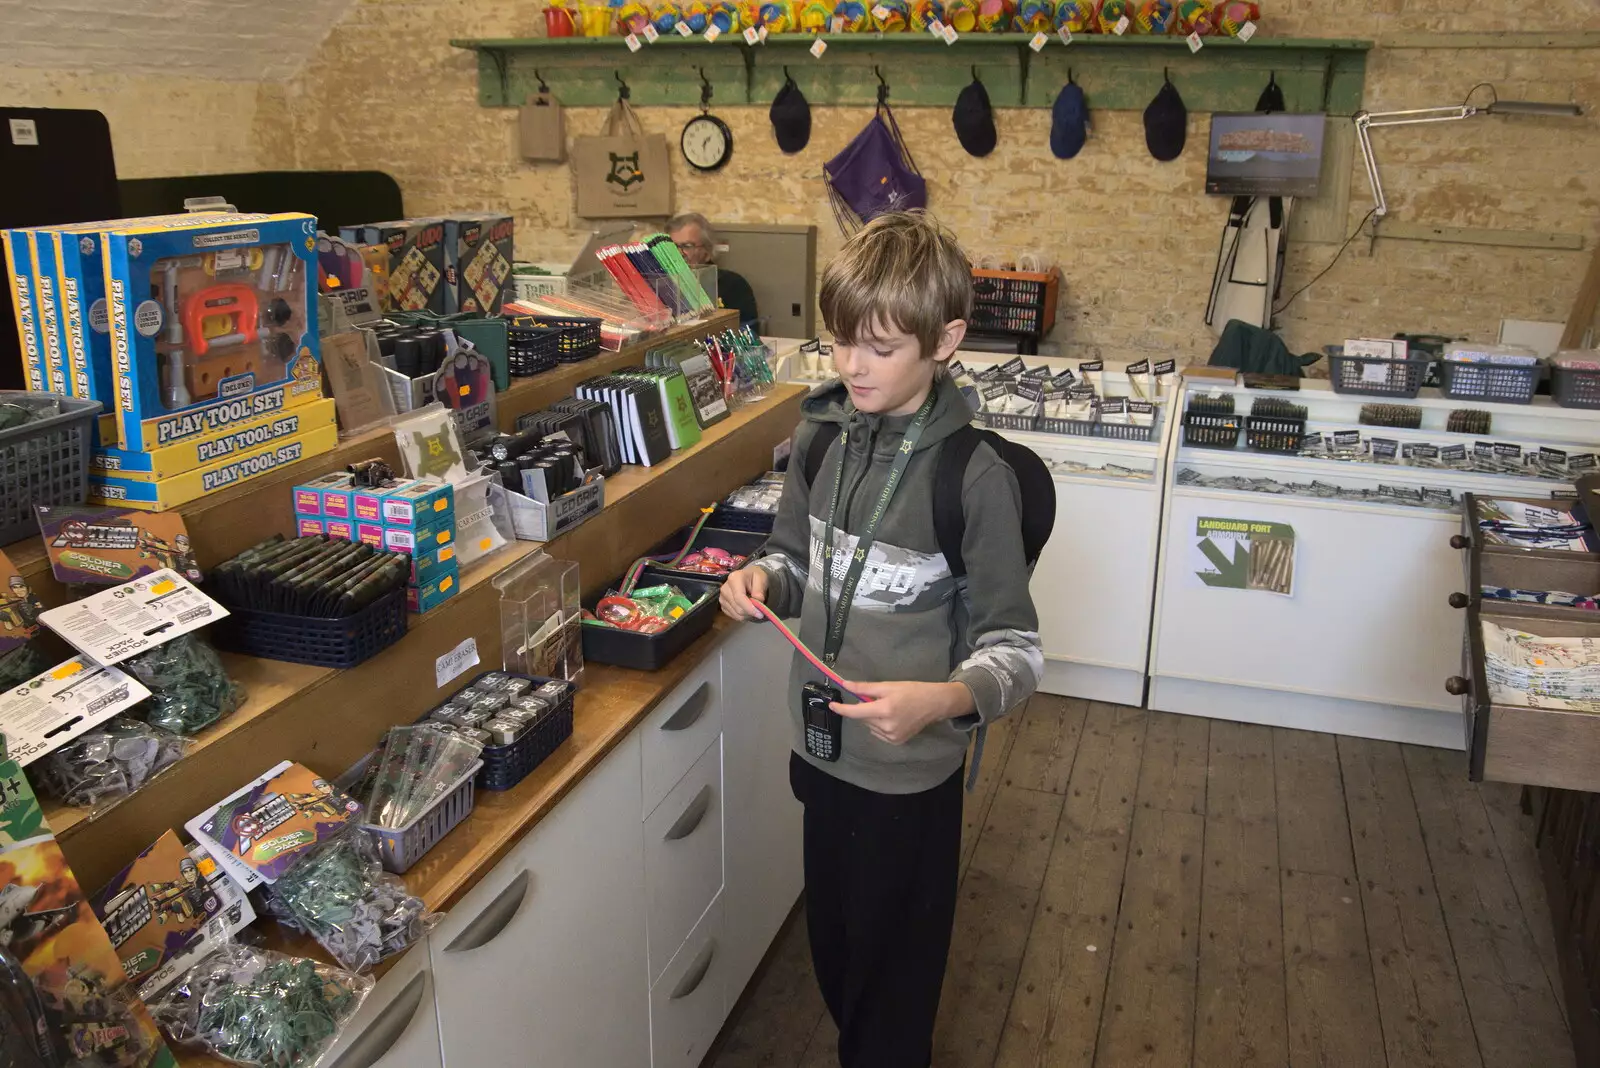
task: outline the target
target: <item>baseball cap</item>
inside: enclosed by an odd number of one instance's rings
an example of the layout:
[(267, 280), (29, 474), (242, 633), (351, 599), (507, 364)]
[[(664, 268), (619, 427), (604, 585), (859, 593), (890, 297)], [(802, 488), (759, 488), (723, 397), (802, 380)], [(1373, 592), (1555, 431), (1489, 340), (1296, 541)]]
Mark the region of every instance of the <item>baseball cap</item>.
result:
[(956, 134), (963, 148), (972, 156), (983, 157), (992, 152), (997, 144), (997, 136), (990, 99), (981, 81), (974, 77), (973, 81), (962, 89), (955, 104), (952, 117)]
[(811, 116), (808, 102), (797, 84), (786, 73), (786, 80), (775, 97), (769, 111), (769, 115), (777, 142), (782, 151), (788, 154), (798, 153), (808, 145), (811, 129)]
[(1061, 159), (1071, 159), (1081, 151), (1088, 134), (1088, 106), (1083, 90), (1075, 83), (1069, 71), (1069, 82), (1060, 91), (1053, 105), (1050, 138), (1050, 148), (1055, 157)]
[(1164, 83), (1143, 113), (1147, 147), (1156, 160), (1165, 162), (1176, 159), (1182, 152), (1186, 137), (1187, 111), (1180, 94), (1170, 78), (1164, 76)]

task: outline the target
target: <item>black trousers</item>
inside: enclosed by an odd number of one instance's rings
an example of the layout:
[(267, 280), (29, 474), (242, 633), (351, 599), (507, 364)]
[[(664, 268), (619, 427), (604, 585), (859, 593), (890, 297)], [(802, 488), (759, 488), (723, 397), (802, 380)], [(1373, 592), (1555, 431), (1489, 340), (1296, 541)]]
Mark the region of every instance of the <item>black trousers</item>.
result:
[(842, 782), (792, 754), (790, 775), (793, 792), (804, 807), (804, 855), (807, 919), (813, 963), (825, 1003), (840, 1032), (839, 1061), (842, 1068), (929, 1068), (934, 1026), (953, 928), (962, 826), (962, 771), (931, 790), (911, 795), (882, 794)]

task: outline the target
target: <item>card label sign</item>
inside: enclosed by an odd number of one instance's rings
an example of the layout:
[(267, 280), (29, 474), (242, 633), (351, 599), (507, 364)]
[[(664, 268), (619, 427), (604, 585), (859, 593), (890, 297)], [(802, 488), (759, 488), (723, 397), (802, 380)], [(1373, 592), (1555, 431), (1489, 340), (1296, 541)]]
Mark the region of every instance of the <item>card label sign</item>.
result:
[(114, 664), (185, 634), (211, 624), (229, 615), (228, 611), (171, 569), (164, 569), (141, 578), (115, 586), (68, 605), (44, 610), (39, 619), (82, 653), (101, 664)]

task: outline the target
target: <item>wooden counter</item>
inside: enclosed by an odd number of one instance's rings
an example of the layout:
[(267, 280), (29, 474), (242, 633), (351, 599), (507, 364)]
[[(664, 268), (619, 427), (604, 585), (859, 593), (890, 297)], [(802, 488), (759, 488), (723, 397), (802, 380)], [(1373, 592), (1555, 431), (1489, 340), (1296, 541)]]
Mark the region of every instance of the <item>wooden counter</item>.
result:
[[(273, 535), (294, 536), (295, 527), (289, 488), (361, 460), (380, 457), (399, 471), (401, 463), (392, 430), (383, 427), (342, 439), (333, 451), (298, 462), (235, 487), (213, 493), (175, 509), (184, 516), (201, 568), (206, 569)], [(697, 323), (680, 326), (642, 342), (577, 363), (561, 365), (549, 372), (513, 380), (509, 389), (497, 395), (497, 423), (502, 430), (512, 430), (521, 415), (547, 407), (552, 402), (570, 395), (579, 381), (642, 363), (647, 351), (669, 343), (705, 337), (737, 326), (737, 312), (723, 311)], [(6, 554), (48, 608), (71, 600), (51, 572), (41, 539), (36, 536), (3, 548)]]

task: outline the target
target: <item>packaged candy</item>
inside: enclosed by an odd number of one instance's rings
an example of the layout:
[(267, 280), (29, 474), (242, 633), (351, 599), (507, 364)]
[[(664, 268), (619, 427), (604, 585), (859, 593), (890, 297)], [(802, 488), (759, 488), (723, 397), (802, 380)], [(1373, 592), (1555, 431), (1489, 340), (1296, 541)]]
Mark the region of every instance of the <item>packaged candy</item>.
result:
[(1170, 31), (1174, 23), (1174, 9), (1172, 0), (1142, 0), (1135, 12), (1133, 19), (1133, 27), (1136, 33), (1152, 35), (1165, 35)]
[(384, 872), (373, 840), (365, 833), (345, 835), (317, 846), (272, 886), (266, 897), (268, 910), (284, 924), (313, 936), (343, 967), (359, 973), (418, 942), (439, 917), (429, 913), (421, 900), (409, 894), (401, 878)]
[(182, 757), (190, 744), (179, 735), (151, 726), (125, 714), (81, 735), (42, 758), (33, 769), (41, 785), (66, 804), (89, 807), (128, 796)]
[(312, 1068), (350, 1020), (372, 988), (373, 980), (303, 958), (296, 958), (231, 942), (210, 954), (149, 1005), (151, 1014), (176, 1041), (194, 1043), (229, 1061), (254, 1068)]
[(1057, 0), (1055, 11), (1055, 26), (1058, 31), (1064, 29), (1074, 34), (1095, 33), (1095, 20), (1096, 10), (1093, 0)]
[(711, 575), (726, 575), (743, 566), (747, 560), (746, 556), (730, 553), (726, 550), (709, 546), (691, 552), (671, 567), (675, 570)]
[(136, 710), (153, 726), (186, 736), (195, 734), (237, 710), (245, 700), (243, 688), (230, 679), (215, 650), (197, 633), (188, 633), (125, 661), (121, 666), (151, 690), (151, 697)]
[(1261, 18), (1259, 5), (1251, 0), (1224, 0), (1216, 4), (1211, 13), (1211, 23), (1215, 34), (1230, 36), (1237, 36), (1244, 23), (1257, 21)]

